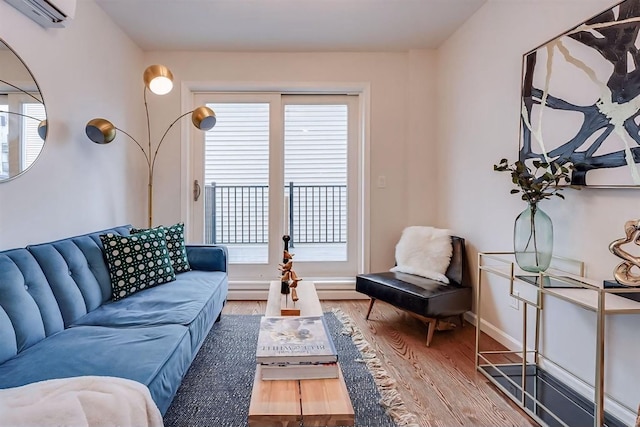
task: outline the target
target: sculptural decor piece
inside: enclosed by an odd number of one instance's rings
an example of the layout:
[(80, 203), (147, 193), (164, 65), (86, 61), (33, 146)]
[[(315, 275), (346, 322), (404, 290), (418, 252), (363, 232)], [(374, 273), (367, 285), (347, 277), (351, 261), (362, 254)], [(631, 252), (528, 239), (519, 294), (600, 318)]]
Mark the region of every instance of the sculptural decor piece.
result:
[[(279, 264), (279, 269), (282, 272), (281, 266), (289, 261), (290, 258), (288, 258), (289, 254), (289, 246), (290, 236), (284, 235), (282, 239), (284, 243), (284, 247), (283, 264)], [(284, 280), (284, 276), (285, 275), (281, 274), (282, 278), (281, 279), (281, 294), (285, 295), (290, 293), (289, 282), (288, 280)]]
[(529, 163), (533, 160), (563, 165), (574, 164), (571, 179), (572, 185), (609, 187), (640, 186), (640, 127), (638, 120), (640, 114), (640, 51), (636, 45), (640, 27), (640, 2), (636, 0), (625, 0), (528, 53), (523, 56), (523, 63), (519, 160)]
[[(281, 292), (282, 296), (281, 305), (281, 315), (300, 315), (300, 308), (296, 307), (296, 302), (299, 300), (297, 290), (298, 282), (302, 280), (297, 275), (292, 268), (293, 264), (293, 255), (288, 252), (288, 244), (290, 240), (290, 236), (284, 234), (283, 239), (284, 244), (283, 259), (283, 263), (278, 266), (281, 273)], [(289, 304), (289, 293), (291, 296), (292, 305)]]
[(614, 278), (619, 283), (628, 286), (636, 287), (640, 286), (640, 275), (635, 274), (631, 271), (633, 267), (640, 268), (640, 257), (633, 256), (628, 252), (622, 249), (621, 246), (632, 242), (637, 245), (640, 245), (640, 220), (631, 220), (626, 222), (624, 227), (625, 233), (625, 237), (613, 241), (609, 246), (609, 250), (615, 255), (624, 260), (614, 270)]

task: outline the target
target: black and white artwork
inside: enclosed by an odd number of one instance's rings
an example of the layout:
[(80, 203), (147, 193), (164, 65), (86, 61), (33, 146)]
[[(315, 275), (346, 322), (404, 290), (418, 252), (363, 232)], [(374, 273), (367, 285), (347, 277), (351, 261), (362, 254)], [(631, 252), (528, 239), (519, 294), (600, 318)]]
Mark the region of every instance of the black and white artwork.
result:
[(522, 109), (519, 159), (528, 162), (535, 160), (573, 165), (572, 184), (587, 186), (640, 186), (640, 42), (637, 37), (640, 29), (640, 0), (625, 0), (523, 56)]

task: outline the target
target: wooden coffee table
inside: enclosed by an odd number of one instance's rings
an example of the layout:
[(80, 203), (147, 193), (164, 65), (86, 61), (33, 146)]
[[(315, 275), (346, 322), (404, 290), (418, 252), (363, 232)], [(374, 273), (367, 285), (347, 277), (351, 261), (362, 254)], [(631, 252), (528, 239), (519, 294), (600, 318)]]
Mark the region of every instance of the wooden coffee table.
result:
[[(287, 380), (261, 381), (260, 364), (257, 367), (252, 392), (248, 420), (250, 427), (274, 427), (325, 426), (354, 426), (354, 412), (342, 373), (337, 379)], [(301, 311), (300, 316), (322, 316), (323, 312), (313, 282), (300, 281), (297, 290), (300, 299), (297, 304)], [(265, 316), (280, 316), (281, 298), (279, 281), (271, 281)]]

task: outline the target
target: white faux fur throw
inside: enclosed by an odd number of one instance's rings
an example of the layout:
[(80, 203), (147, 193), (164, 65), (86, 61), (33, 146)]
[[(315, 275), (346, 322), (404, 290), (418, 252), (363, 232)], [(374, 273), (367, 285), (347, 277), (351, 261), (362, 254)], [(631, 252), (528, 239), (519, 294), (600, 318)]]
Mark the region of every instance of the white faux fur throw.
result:
[(147, 387), (137, 382), (123, 378), (92, 376), (48, 380), (14, 388), (0, 390), (0, 427), (41, 427), (45, 426), (68, 427), (163, 427), (163, 420), (161, 414), (151, 397)]
[(404, 229), (400, 240), (396, 246), (396, 260), (397, 266), (393, 267), (390, 271), (407, 273), (425, 277), (448, 284), (449, 280), (445, 275), (447, 269), (453, 252), (449, 230), (425, 226), (411, 226)]

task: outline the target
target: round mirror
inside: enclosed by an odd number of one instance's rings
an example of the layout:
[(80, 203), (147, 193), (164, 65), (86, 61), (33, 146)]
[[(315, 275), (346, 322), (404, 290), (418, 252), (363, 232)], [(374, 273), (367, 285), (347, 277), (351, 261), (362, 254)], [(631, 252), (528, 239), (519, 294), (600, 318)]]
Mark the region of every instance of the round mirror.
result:
[(42, 95), (36, 82), (28, 68), (12, 49), (0, 39), (0, 183), (9, 180), (19, 175), (28, 169), (36, 160), (43, 148), (47, 130), (45, 108)]

